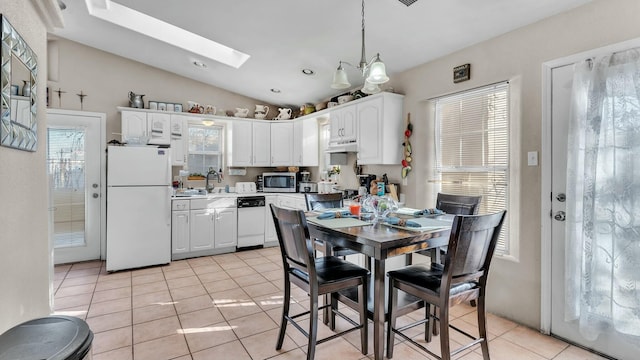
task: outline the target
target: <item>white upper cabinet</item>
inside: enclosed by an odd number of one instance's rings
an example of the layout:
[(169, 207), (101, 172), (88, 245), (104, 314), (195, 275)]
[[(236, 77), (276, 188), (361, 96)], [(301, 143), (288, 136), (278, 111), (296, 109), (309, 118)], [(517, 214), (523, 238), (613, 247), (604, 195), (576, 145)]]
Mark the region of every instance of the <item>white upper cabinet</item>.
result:
[(253, 166), (271, 166), (271, 139), (270, 124), (265, 122), (253, 122), (253, 155), (254, 157)]
[(187, 130), (187, 122), (188, 118), (186, 116), (171, 114), (170, 131), (170, 142), (172, 162), (172, 166), (184, 166), (187, 162), (187, 141), (188, 137)]
[(122, 133), (123, 139), (132, 137), (149, 136), (149, 144), (160, 145), (170, 145), (170, 114), (158, 113), (139, 111), (122, 111), (121, 116)]
[(293, 166), (318, 166), (319, 162), (319, 137), (317, 121), (314, 117), (310, 119), (303, 119), (294, 121), (293, 126)]
[(283, 121), (281, 122), (277, 122), (270, 124), (271, 136), (270, 143), (271, 141), (271, 166), (289, 166), (293, 164), (293, 148), (294, 126), (292, 121)]
[(235, 121), (232, 123), (231, 144), (231, 148), (229, 160), (230, 165), (238, 167), (249, 166), (253, 166), (252, 132), (253, 134), (252, 123), (248, 121)]
[(121, 120), (122, 130), (121, 128), (122, 138), (123, 142), (125, 142), (127, 137), (134, 137), (147, 136), (147, 112), (131, 111), (122, 111), (121, 116)]
[(238, 120), (234, 120), (232, 124), (231, 149), (229, 158), (230, 166), (238, 167), (257, 166), (270, 166), (271, 160), (271, 143), (270, 124), (266, 122), (259, 122)]
[(401, 144), (404, 140), (404, 133), (405, 123), (403, 119), (403, 96), (386, 92), (379, 95), (368, 97), (356, 104), (358, 137), (357, 146), (357, 161), (359, 165), (374, 164), (397, 165), (401, 164), (403, 148)]
[(170, 134), (171, 120), (171, 115), (167, 113), (157, 113), (149, 112), (147, 114), (147, 118), (148, 136), (150, 136), (149, 144), (164, 145), (170, 145), (171, 138)]
[(330, 143), (342, 143), (355, 142), (357, 135), (356, 108), (356, 104), (348, 105), (330, 110)]

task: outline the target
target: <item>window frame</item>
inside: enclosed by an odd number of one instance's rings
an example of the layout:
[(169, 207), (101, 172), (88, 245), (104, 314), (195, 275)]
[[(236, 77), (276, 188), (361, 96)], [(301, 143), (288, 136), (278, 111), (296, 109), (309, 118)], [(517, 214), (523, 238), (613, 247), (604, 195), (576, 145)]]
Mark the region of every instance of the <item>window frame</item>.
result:
[[(217, 156), (219, 160), (219, 166), (213, 170), (225, 169), (225, 158), (226, 152), (225, 148), (226, 134), (226, 125), (217, 123), (210, 126), (205, 125), (198, 121), (189, 120), (187, 121), (186, 136), (186, 144), (187, 166), (189, 173), (195, 173), (192, 164), (188, 161), (191, 155), (205, 155)], [(218, 128), (220, 133), (219, 151), (203, 151), (199, 150), (192, 152), (190, 149), (190, 144), (191, 140), (190, 131), (191, 128), (200, 128), (205, 129)], [(195, 171), (206, 175), (207, 170), (199, 171)]]
[[(442, 189), (442, 174), (462, 171), (467, 173), (482, 172), (490, 173), (492, 171), (501, 170), (505, 175), (507, 183), (507, 192), (505, 196), (505, 201), (507, 212), (507, 231), (504, 235), (504, 247), (496, 250), (496, 256), (515, 261), (519, 261), (519, 252), (518, 233), (519, 229), (518, 218), (513, 210), (518, 208), (519, 181), (518, 177), (519, 161), (518, 157), (520, 145), (518, 141), (520, 110), (517, 106), (521, 87), (520, 80), (510, 80), (461, 91), (429, 100), (429, 111), (432, 115), (433, 125), (434, 152), (432, 170), (434, 175), (433, 186), (434, 195)], [(505, 166), (495, 166), (451, 167), (441, 167), (442, 151), (440, 144), (441, 128), (438, 101), (468, 97), (476, 93), (481, 94), (489, 89), (505, 89), (506, 93), (507, 129), (507, 162)]]

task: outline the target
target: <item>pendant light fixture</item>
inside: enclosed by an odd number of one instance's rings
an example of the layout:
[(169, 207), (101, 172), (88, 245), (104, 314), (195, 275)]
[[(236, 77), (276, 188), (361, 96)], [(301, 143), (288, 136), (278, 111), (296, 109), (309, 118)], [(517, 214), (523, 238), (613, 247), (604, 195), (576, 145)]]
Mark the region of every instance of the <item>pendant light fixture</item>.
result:
[(364, 78), (365, 76), (365, 83), (362, 92), (369, 94), (375, 93), (380, 91), (379, 84), (386, 83), (389, 79), (386, 73), (385, 65), (380, 58), (380, 54), (378, 52), (370, 61), (366, 62), (365, 47), (365, 0), (362, 0), (362, 20), (361, 35), (362, 39), (361, 50), (361, 58), (359, 64), (356, 66), (344, 61), (340, 61), (339, 65), (334, 74), (331, 87), (335, 89), (345, 89), (350, 87), (351, 85), (348, 80), (347, 74), (343, 67), (343, 64), (352, 66), (360, 70)]

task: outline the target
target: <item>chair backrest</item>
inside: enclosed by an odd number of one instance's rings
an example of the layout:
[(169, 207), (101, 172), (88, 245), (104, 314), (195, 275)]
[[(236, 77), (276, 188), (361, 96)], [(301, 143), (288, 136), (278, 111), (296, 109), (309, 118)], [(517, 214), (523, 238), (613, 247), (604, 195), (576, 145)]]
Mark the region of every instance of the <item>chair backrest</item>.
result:
[(291, 210), (277, 207), (273, 204), (270, 204), (272, 214), (276, 230), (278, 240), (285, 268), (292, 267), (301, 270), (310, 274), (310, 276), (315, 276), (315, 262), (313, 259), (313, 251), (305, 216), (303, 211), (299, 210)]
[(482, 199), (482, 196), (472, 196), (438, 193), (436, 203), (436, 208), (441, 210), (448, 214), (465, 215), (476, 215), (478, 212), (480, 203)]
[(327, 193), (323, 194), (309, 193), (305, 193), (305, 198), (306, 202), (307, 210), (318, 210), (336, 208), (341, 208), (343, 205), (343, 199), (341, 193)]
[(486, 283), (486, 278), (505, 216), (506, 210), (494, 214), (480, 215), (459, 215), (454, 218), (448, 246), (448, 250), (445, 259), (443, 281), (448, 281), (440, 286), (447, 286), (454, 285), (458, 283), (481, 279), (479, 280)]

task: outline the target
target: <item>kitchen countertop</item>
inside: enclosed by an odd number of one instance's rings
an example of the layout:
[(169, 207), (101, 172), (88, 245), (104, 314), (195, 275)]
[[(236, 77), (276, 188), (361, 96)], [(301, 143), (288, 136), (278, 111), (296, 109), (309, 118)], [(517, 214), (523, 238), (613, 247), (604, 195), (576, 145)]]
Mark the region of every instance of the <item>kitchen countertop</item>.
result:
[(279, 195), (283, 195), (304, 196), (304, 193), (274, 193), (266, 192), (246, 193), (242, 193), (228, 192), (230, 193), (222, 192), (213, 192), (215, 193), (193, 195), (185, 196), (172, 196), (171, 199), (191, 199), (214, 198), (218, 198), (231, 197), (233, 198), (245, 196), (258, 196)]
[(174, 200), (204, 199), (225, 198), (225, 197), (234, 198), (245, 196), (262, 196), (274, 195), (297, 196), (304, 196), (305, 193), (288, 193), (268, 192), (246, 193), (241, 194), (233, 192), (226, 193), (223, 188), (221, 192), (215, 192), (207, 194), (183, 196), (172, 196), (171, 199)]

